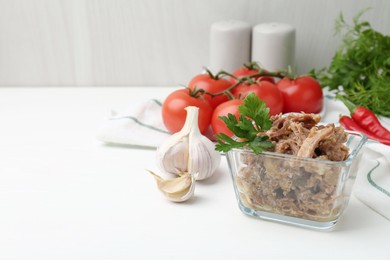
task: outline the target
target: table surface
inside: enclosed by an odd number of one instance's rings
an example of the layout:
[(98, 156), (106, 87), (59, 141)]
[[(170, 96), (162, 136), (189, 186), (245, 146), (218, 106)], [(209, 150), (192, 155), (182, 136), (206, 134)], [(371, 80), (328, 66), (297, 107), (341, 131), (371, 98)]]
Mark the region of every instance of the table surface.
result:
[(186, 203), (171, 203), (160, 194), (152, 177), (145, 170), (156, 169), (155, 150), (103, 144), (96, 139), (97, 128), (108, 116), (111, 110), (124, 108), (136, 100), (151, 98), (163, 98), (174, 88), (142, 87), (5, 87), (0, 90), (0, 259), (200, 259), (305, 259), (312, 256), (318, 259), (390, 259), (389, 241), (390, 223), (352, 196), (349, 204), (339, 223), (332, 232), (314, 231), (252, 218), (241, 213), (237, 205), (225, 157), (213, 178), (198, 183), (194, 197)]

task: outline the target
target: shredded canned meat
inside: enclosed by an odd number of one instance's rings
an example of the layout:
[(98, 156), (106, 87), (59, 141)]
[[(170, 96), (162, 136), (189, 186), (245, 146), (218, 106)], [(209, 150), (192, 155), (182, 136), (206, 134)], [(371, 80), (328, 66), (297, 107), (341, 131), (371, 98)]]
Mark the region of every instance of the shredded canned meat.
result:
[[(342, 127), (336, 127), (332, 124), (324, 125), (318, 125), (321, 116), (314, 114), (291, 114), (286, 116), (276, 115), (271, 118), (273, 125), (271, 129), (265, 133), (275, 145), (271, 151), (276, 152), (274, 157), (268, 153), (257, 155), (249, 152), (241, 154), (241, 162), (246, 165), (241, 168), (236, 178), (237, 185), (242, 203), (246, 206), (254, 209), (318, 221), (328, 221), (336, 218), (341, 212), (344, 200), (339, 198), (341, 192), (337, 190), (342, 166), (336, 163), (316, 163), (320, 160), (333, 161), (344, 161), (348, 156), (349, 150), (345, 145), (347, 134)], [(292, 158), (278, 155), (277, 153), (299, 156)], [(305, 158), (313, 158), (318, 160), (309, 160)]]

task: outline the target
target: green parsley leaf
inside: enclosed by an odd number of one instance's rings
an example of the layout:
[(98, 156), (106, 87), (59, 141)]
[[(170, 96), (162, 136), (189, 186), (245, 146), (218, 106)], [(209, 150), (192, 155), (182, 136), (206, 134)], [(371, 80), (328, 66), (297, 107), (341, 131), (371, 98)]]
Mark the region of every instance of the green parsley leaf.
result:
[(267, 108), (265, 102), (259, 99), (254, 93), (250, 93), (244, 100), (242, 105), (238, 107), (240, 114), (239, 121), (234, 115), (230, 114), (227, 116), (220, 117), (225, 123), (228, 129), (232, 131), (239, 140), (239, 141), (233, 139), (225, 134), (221, 133), (216, 136), (217, 143), (216, 148), (217, 151), (227, 152), (232, 149), (237, 148), (242, 148), (246, 147), (252, 149), (254, 153), (258, 154), (273, 146), (273, 144), (266, 135), (260, 135), (260, 133), (270, 129), (272, 125), (269, 114), (269, 108)]
[(342, 34), (342, 42), (338, 49), (334, 55), (329, 66), (316, 71), (312, 69), (311, 74), (318, 79), (323, 87), (327, 87), (357, 106), (363, 106), (368, 108), (377, 114), (390, 117), (390, 93), (389, 89), (390, 75), (390, 36), (381, 33), (373, 29), (368, 21), (360, 21), (361, 17), (367, 10), (367, 8), (357, 14), (353, 19), (352, 24), (347, 24), (341, 12), (336, 22), (336, 33)]
[(245, 99), (245, 103), (244, 106), (240, 106), (239, 109), (241, 115), (245, 115), (251, 118), (255, 124), (256, 129), (260, 131), (261, 130), (267, 130), (271, 128), (272, 124), (269, 114), (269, 108), (267, 108), (265, 102), (259, 99), (254, 93), (250, 93)]
[(217, 135), (217, 139), (216, 150), (218, 151), (227, 152), (232, 149), (237, 148), (242, 148), (247, 145), (247, 142), (238, 142), (234, 140), (225, 134), (223, 133), (219, 133), (221, 134)]
[(239, 123), (234, 115), (229, 113), (227, 117), (218, 117), (223, 120), (229, 130), (231, 130), (236, 136), (241, 138), (245, 138), (246, 134), (246, 131), (241, 129), (239, 126)]
[(269, 140), (268, 136), (258, 136), (252, 141), (248, 143), (249, 148), (250, 148), (256, 153), (254, 154), (259, 154), (265, 150), (266, 150), (269, 148), (273, 147), (273, 143), (269, 141)]

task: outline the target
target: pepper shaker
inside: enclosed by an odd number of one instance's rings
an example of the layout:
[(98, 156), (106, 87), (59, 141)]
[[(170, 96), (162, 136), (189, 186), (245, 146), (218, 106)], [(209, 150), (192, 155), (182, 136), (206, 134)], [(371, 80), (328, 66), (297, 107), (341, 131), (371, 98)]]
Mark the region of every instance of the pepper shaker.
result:
[(231, 20), (226, 21), (220, 21), (212, 24), (210, 34), (210, 59), (209, 68), (212, 72), (216, 73), (221, 70), (232, 72), (246, 63), (250, 61), (251, 43), (251, 26), (243, 21)]
[(284, 70), (290, 69), (294, 72), (295, 68), (295, 28), (289, 24), (277, 23), (264, 23), (254, 26), (252, 34), (252, 53), (251, 60), (257, 62), (265, 69), (269, 71)]

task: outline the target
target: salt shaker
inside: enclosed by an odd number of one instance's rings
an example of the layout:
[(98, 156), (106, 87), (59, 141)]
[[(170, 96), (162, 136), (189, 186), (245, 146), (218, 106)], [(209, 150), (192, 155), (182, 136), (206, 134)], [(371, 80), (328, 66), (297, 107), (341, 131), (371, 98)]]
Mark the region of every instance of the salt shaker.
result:
[(251, 44), (251, 26), (245, 22), (234, 20), (229, 20), (225, 21), (220, 21), (212, 24), (210, 34), (210, 59), (209, 68), (212, 72), (216, 73), (221, 70), (232, 72), (246, 63), (250, 62)]
[(295, 28), (289, 24), (277, 23), (263, 23), (255, 26), (252, 31), (252, 53), (251, 60), (257, 62), (260, 66), (269, 71), (284, 70), (290, 69), (294, 72), (295, 68)]

